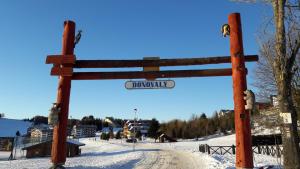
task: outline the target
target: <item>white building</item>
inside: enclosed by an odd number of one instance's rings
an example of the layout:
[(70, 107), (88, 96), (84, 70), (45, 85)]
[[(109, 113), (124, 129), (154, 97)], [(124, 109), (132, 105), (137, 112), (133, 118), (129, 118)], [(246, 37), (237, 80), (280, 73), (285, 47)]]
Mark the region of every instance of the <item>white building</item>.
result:
[(123, 134), (127, 137), (131, 137), (135, 130), (135, 132), (136, 132), (140, 131), (143, 136), (147, 136), (148, 135), (148, 131), (150, 126), (151, 120), (136, 120), (138, 121), (131, 120), (127, 120), (123, 128)]
[(72, 131), (71, 135), (72, 135), (77, 138), (88, 137), (94, 137), (97, 129), (98, 128), (94, 125), (74, 125)]

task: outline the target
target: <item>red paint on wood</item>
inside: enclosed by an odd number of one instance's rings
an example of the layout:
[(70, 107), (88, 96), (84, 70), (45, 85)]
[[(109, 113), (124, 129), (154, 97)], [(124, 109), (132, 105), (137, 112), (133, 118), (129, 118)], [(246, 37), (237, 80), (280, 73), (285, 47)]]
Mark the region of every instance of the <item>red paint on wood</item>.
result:
[[(58, 125), (54, 127), (53, 136), (53, 140), (51, 156), (52, 161), (54, 165), (62, 165), (65, 163), (66, 159), (66, 150), (67, 128), (67, 122), (68, 118), (69, 104), (71, 85), (71, 77), (69, 76), (59, 76), (59, 80), (57, 98), (57, 103), (60, 104), (61, 110), (60, 114), (59, 115), (59, 121)], [(75, 26), (75, 23), (71, 21), (65, 21), (64, 26), (62, 54), (61, 58), (64, 60), (66, 55), (73, 55), (74, 49)], [(66, 67), (70, 67), (70, 65), (64, 65), (63, 63), (62, 68)]]
[(46, 59), (46, 64), (56, 64), (54, 65), (59, 64), (75, 64), (76, 59), (75, 55), (48, 55)]
[[(74, 68), (117, 68), (136, 67), (151, 67), (172, 66), (180, 66), (195, 65), (214, 64), (231, 63), (231, 59), (230, 56), (221, 56), (217, 57), (197, 58), (180, 58), (174, 59), (144, 60), (77, 60), (74, 66)], [(259, 60), (257, 55), (247, 55), (245, 58), (246, 61), (251, 62)]]
[(173, 78), (194, 77), (200, 77), (221, 76), (231, 76), (232, 72), (231, 68), (227, 69), (217, 69), (195, 70), (184, 70), (162, 71), (152, 71), (146, 72), (142, 71), (114, 72), (74, 72), (72, 78), (72, 80), (98, 80), (117, 79), (145, 79), (154, 78), (152, 79), (159, 78)]
[(243, 99), (244, 95), (243, 91), (247, 89), (246, 77), (245, 60), (243, 50), (242, 33), (241, 22), (239, 13), (231, 13), (228, 19), (230, 27), (230, 48), (232, 67), (233, 90), (234, 98), (235, 125), (236, 135), (236, 167), (243, 168), (253, 168), (253, 156), (251, 146), (251, 135), (250, 122), (249, 111), (245, 109), (245, 100)]
[(60, 67), (60, 65), (52, 67), (51, 72), (50, 74), (54, 76), (72, 76), (73, 72), (73, 68), (71, 67)]

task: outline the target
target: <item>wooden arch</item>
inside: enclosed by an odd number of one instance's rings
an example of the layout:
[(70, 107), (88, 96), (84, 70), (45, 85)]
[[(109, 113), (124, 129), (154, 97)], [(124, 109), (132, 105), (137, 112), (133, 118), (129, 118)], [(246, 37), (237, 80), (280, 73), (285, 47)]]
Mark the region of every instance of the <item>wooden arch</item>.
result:
[[(140, 79), (163, 78), (176, 78), (193, 77), (216, 76), (232, 76), (233, 82), (234, 105), (235, 119), (236, 143), (236, 168), (253, 168), (253, 157), (252, 152), (250, 122), (249, 111), (245, 109), (244, 91), (247, 89), (246, 78), (247, 70), (245, 67), (245, 61), (251, 62), (258, 60), (258, 55), (252, 55), (244, 56), (243, 47), (241, 21), (239, 13), (231, 13), (228, 18), (228, 23), (230, 27), (230, 56), (226, 56), (202, 58), (192, 58), (149, 60), (77, 60), (74, 54), (75, 22), (71, 21), (65, 21), (64, 26), (62, 55), (48, 55), (46, 61), (47, 64), (53, 64), (50, 75), (59, 76), (59, 82), (56, 102), (60, 105), (61, 111), (59, 115), (59, 122), (54, 128), (51, 158), (54, 166), (64, 165), (66, 158), (67, 122), (68, 118), (71, 83), (72, 80), (96, 80), (119, 79)], [(231, 68), (221, 69), (186, 70), (152, 71), (147, 72), (143, 71), (108, 72), (77, 72), (73, 69), (80, 68), (123, 68), (138, 67), (185, 66), (192, 65), (215, 64), (221, 63), (232, 63)]]

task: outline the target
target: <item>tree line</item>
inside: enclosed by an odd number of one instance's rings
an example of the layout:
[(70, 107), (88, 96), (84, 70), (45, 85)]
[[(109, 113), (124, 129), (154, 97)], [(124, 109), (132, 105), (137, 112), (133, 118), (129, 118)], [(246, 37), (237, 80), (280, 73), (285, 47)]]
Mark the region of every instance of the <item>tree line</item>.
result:
[(214, 134), (219, 133), (229, 134), (227, 133), (230, 132), (234, 132), (234, 113), (233, 111), (229, 111), (223, 115), (218, 115), (218, 113), (214, 112), (213, 116), (209, 118), (207, 117), (205, 113), (200, 114), (199, 116), (195, 115), (191, 115), (193, 116), (188, 120), (181, 120), (177, 119), (169, 121), (170, 122), (162, 123), (160, 126), (160, 132), (166, 134), (171, 137), (176, 138), (188, 139), (197, 138)]

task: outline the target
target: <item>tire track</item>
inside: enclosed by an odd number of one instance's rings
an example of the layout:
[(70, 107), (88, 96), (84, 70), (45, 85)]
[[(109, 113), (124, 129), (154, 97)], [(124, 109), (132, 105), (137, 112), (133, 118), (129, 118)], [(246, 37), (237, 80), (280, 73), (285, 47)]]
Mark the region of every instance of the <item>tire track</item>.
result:
[[(144, 146), (143, 147), (147, 151), (143, 151), (143, 155), (142, 160), (137, 163), (135, 167), (135, 169), (197, 169), (206, 168), (206, 165), (204, 164), (200, 167), (197, 159), (193, 158), (192, 154), (187, 152), (177, 151), (179, 150), (159, 149), (155, 149), (154, 147)], [(149, 151), (149, 150), (153, 149), (153, 151)]]

